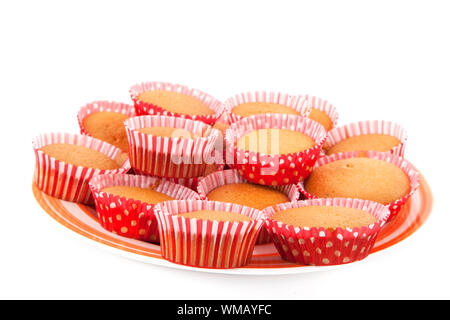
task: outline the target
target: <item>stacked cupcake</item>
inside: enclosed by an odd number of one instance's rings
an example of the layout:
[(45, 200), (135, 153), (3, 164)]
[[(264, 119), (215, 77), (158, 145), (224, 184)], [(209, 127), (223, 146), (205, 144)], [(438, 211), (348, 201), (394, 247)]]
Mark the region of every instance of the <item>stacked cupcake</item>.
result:
[(404, 159), (406, 132), (400, 125), (386, 121), (365, 121), (337, 127), (338, 114), (336, 108), (326, 100), (313, 96), (260, 91), (237, 94), (221, 102), (205, 92), (182, 85), (162, 82), (146, 82), (130, 87), (131, 104), (107, 101), (96, 101), (79, 108), (78, 119), (81, 134), (51, 133), (36, 137), (33, 144), (36, 155), (35, 185), (53, 197), (95, 206), (100, 224), (107, 230), (121, 236), (159, 244), (164, 258), (175, 263), (204, 268), (236, 268), (249, 264), (255, 245), (274, 245), (282, 258), (296, 264), (319, 265), (342, 264), (363, 259), (369, 254), (379, 232), (398, 212), (418, 188), (419, 176), (411, 163)]

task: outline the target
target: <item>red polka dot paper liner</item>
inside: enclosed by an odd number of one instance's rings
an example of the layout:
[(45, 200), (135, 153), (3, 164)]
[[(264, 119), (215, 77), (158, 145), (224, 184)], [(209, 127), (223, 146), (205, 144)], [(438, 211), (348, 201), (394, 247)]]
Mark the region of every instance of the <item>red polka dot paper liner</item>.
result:
[[(362, 135), (375, 134), (380, 134), (392, 136), (396, 138), (400, 141), (398, 145), (392, 148), (389, 152), (401, 157), (404, 156), (405, 145), (407, 138), (407, 133), (405, 129), (399, 125), (389, 121), (369, 120), (367, 121), (361, 121), (334, 128), (328, 132), (328, 136), (323, 146), (323, 150), (327, 150), (343, 140), (353, 137)], [(356, 152), (360, 150), (352, 150)]]
[(94, 198), (96, 209), (101, 226), (109, 231), (125, 237), (132, 238), (148, 242), (159, 243), (159, 236), (157, 222), (154, 213), (155, 204), (150, 204), (137, 200), (116, 195), (102, 191), (105, 188), (115, 186), (126, 186), (144, 188), (154, 187), (155, 191), (160, 192), (176, 199), (201, 199), (197, 193), (190, 189), (168, 181), (163, 181), (156, 177), (151, 177), (138, 175), (120, 174), (107, 174), (97, 176), (90, 180), (89, 184)]
[[(265, 221), (265, 226), (270, 234), (278, 252), (283, 259), (296, 264), (313, 265), (319, 266), (343, 264), (352, 262), (363, 259), (369, 254), (375, 242), (377, 236), (389, 215), (389, 211), (387, 207), (379, 203), (365, 200), (340, 198), (322, 198), (316, 199), (286, 203), (271, 207), (263, 210), (267, 217)], [(368, 212), (377, 218), (376, 222), (367, 226), (355, 228), (344, 228), (326, 229), (322, 227), (298, 227), (277, 221), (271, 218), (275, 212), (293, 208), (308, 206), (335, 206), (359, 209)]]
[[(393, 164), (400, 168), (408, 177), (410, 181), (410, 191), (401, 198), (394, 201), (388, 204), (387, 205), (390, 211), (390, 216), (388, 217), (388, 221), (395, 217), (401, 208), (416, 191), (418, 189), (420, 182), (420, 175), (412, 164), (405, 159), (396, 155), (389, 153), (383, 152), (367, 151), (365, 157), (388, 162)], [(347, 152), (345, 153), (338, 153), (320, 158), (315, 164), (314, 169), (334, 161), (356, 157), (360, 157), (360, 152)], [(305, 190), (304, 183), (302, 182), (298, 184), (301, 194), (308, 199), (319, 198)]]
[[(155, 214), (157, 218), (160, 232), (160, 244), (162, 257), (174, 263), (195, 267), (210, 268), (235, 268), (245, 266), (250, 262), (257, 237), (263, 225), (264, 216), (261, 211), (247, 207), (229, 203), (201, 200), (181, 200), (177, 201), (169, 201), (158, 204), (155, 209)], [(186, 218), (178, 214), (199, 210), (208, 210), (234, 212), (251, 217), (253, 221), (238, 222), (205, 220), (193, 218)]]
[(93, 200), (91, 192), (89, 188), (88, 181), (93, 177), (100, 174), (111, 173), (125, 173), (131, 168), (128, 160), (124, 162), (121, 168), (110, 170), (104, 170), (79, 166), (58, 160), (44, 153), (40, 148), (50, 144), (73, 144), (90, 148), (104, 154), (115, 160), (122, 152), (120, 149), (105, 142), (86, 135), (82, 135), (65, 133), (49, 133), (47, 134), (42, 134), (34, 138), (33, 143), (33, 148), (35, 152), (36, 162), (36, 177), (35, 182), (38, 188), (49, 195), (63, 200), (87, 204), (93, 204)]
[[(129, 118), (125, 122), (125, 128), (127, 133), (129, 149), (129, 157), (131, 165), (135, 172), (139, 174), (170, 178), (192, 178), (202, 176), (207, 168), (207, 163), (214, 160), (213, 156), (215, 151), (214, 146), (220, 132), (207, 125), (203, 122), (178, 117), (162, 116), (138, 116)], [(139, 132), (138, 129), (150, 127), (167, 127), (183, 129), (200, 136), (198, 138), (192, 139), (176, 137), (177, 138), (156, 136)]]
[(333, 128), (337, 126), (339, 115), (337, 110), (331, 103), (324, 99), (316, 96), (308, 95), (300, 95), (300, 97), (302, 97), (307, 100), (312, 109), (316, 109), (323, 112), (327, 114), (327, 115), (330, 119), (333, 125)]
[(225, 100), (224, 105), (224, 111), (228, 113), (230, 122), (233, 123), (242, 119), (243, 117), (233, 113), (232, 109), (237, 106), (245, 103), (256, 102), (273, 103), (283, 105), (291, 108), (298, 112), (300, 116), (307, 117), (311, 111), (311, 106), (308, 101), (308, 100), (303, 97), (296, 95), (292, 95), (285, 93), (270, 91), (255, 91), (253, 92), (248, 92), (237, 94)]
[[(197, 191), (202, 198), (208, 201), (207, 194), (218, 187), (228, 184), (245, 183), (250, 183), (243, 176), (239, 174), (238, 170), (234, 169), (227, 169), (229, 170), (218, 171), (210, 174), (200, 179), (197, 187)], [(284, 193), (288, 197), (290, 201), (297, 201), (299, 196), (299, 192), (298, 187), (294, 184), (289, 184), (291, 185), (286, 185), (274, 187), (274, 189), (278, 190)], [(264, 228), (263, 228), (260, 233), (256, 242), (256, 244), (264, 244), (270, 242), (271, 238)]]
[[(327, 133), (323, 126), (307, 118), (292, 115), (280, 114), (262, 114), (253, 116), (247, 117), (234, 123), (227, 129), (225, 137), (227, 150), (232, 157), (234, 167), (248, 180), (254, 183), (271, 186), (283, 185), (297, 183), (309, 176), (315, 163), (320, 156), (322, 146), (325, 140)], [(237, 142), (241, 137), (250, 132), (260, 129), (270, 129), (286, 129), (300, 132), (312, 138), (316, 143), (314, 147), (295, 153), (276, 155), (269, 155), (257, 152), (251, 152), (243, 150), (237, 148)], [(227, 157), (228, 162), (231, 157)]]
[[(202, 121), (212, 126), (221, 114), (223, 110), (223, 103), (210, 95), (197, 89), (191, 88), (187, 86), (165, 82), (144, 82), (142, 83), (133, 85), (130, 89), (129, 92), (134, 103), (136, 115), (158, 115), (173, 116)], [(144, 92), (150, 91), (154, 91), (157, 90), (175, 92), (193, 97), (201, 101), (215, 113), (211, 115), (193, 115), (176, 113), (164, 109), (164, 106), (159, 106), (139, 100), (139, 95)]]
[(80, 133), (83, 134), (90, 135), (88, 131), (85, 128), (83, 122), (86, 117), (91, 114), (98, 112), (114, 112), (123, 114), (127, 115), (131, 117), (135, 115), (134, 107), (129, 104), (120, 102), (99, 100), (100, 101), (94, 101), (87, 104), (80, 108), (77, 114), (77, 118), (80, 129)]

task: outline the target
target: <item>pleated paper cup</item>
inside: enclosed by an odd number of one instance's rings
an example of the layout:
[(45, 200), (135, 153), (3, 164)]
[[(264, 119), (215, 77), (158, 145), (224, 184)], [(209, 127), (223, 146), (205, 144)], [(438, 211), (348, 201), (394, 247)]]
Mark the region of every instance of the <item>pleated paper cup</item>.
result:
[(330, 120), (332, 124), (332, 128), (336, 127), (338, 121), (339, 115), (337, 110), (331, 103), (324, 99), (316, 96), (310, 95), (301, 95), (299, 96), (307, 100), (312, 109), (316, 109), (326, 114)]
[[(397, 124), (389, 121), (370, 120), (368, 121), (363, 121), (357, 122), (334, 128), (328, 132), (328, 136), (323, 146), (323, 150), (328, 150), (340, 142), (352, 137), (371, 134), (377, 134), (388, 135), (397, 138), (400, 143), (388, 151), (386, 151), (398, 156), (403, 157), (404, 155), (405, 145), (407, 138), (407, 133), (404, 128)], [(359, 150), (351, 150), (354, 151), (361, 151)]]
[[(248, 180), (254, 183), (271, 186), (295, 184), (309, 176), (315, 163), (320, 155), (322, 146), (326, 138), (327, 133), (323, 126), (312, 120), (298, 116), (282, 114), (262, 114), (244, 118), (234, 123), (227, 129), (225, 137), (227, 150), (233, 162), (233, 166)], [(240, 138), (246, 134), (259, 129), (286, 129), (296, 131), (304, 134), (314, 140), (315, 144), (313, 147), (300, 152), (276, 155), (270, 155), (257, 152), (253, 152), (242, 150), (237, 148), (237, 143)], [(227, 157), (227, 161), (230, 161), (230, 157)]]
[(151, 177), (138, 175), (122, 174), (105, 174), (96, 176), (90, 180), (89, 185), (93, 195), (100, 224), (107, 230), (122, 236), (155, 243), (159, 243), (159, 236), (157, 222), (154, 213), (155, 204), (149, 204), (139, 200), (116, 195), (103, 191), (106, 187), (123, 186), (145, 188), (153, 187), (153, 190), (164, 194), (176, 199), (201, 199), (197, 193), (190, 189), (168, 181), (163, 181), (156, 177)]
[[(135, 172), (139, 174), (155, 176), (167, 178), (191, 178), (203, 176), (208, 164), (214, 162), (215, 143), (219, 135), (219, 131), (209, 126), (202, 122), (178, 117), (162, 116), (139, 116), (130, 118), (125, 121), (125, 126), (127, 133), (129, 148), (129, 157), (131, 165)], [(200, 136), (194, 139), (165, 137), (150, 135), (138, 131), (138, 129), (150, 127), (166, 127), (183, 129)]]
[[(389, 211), (387, 207), (379, 203), (365, 200), (342, 198), (323, 198), (317, 199), (286, 203), (267, 208), (263, 211), (267, 217), (265, 221), (265, 226), (271, 236), (276, 248), (283, 259), (296, 264), (313, 265), (321, 266), (343, 264), (352, 262), (363, 259), (370, 253), (379, 232), (389, 216)], [(282, 211), (292, 208), (304, 207), (307, 206), (334, 206), (359, 209), (367, 212), (377, 218), (376, 222), (367, 226), (355, 228), (336, 228), (332, 229), (320, 227), (299, 227), (283, 223), (272, 219), (273, 215), (278, 211)]]
[[(218, 171), (210, 174), (200, 179), (197, 188), (197, 192), (203, 199), (208, 200), (207, 196), (210, 192), (218, 187), (228, 184), (251, 183), (239, 174), (238, 170), (234, 169), (227, 169), (229, 170)], [(282, 192), (288, 197), (290, 201), (297, 201), (299, 196), (299, 192), (298, 187), (294, 184), (280, 186), (274, 187), (274, 189)], [(271, 238), (267, 231), (263, 228), (260, 233), (256, 242), (256, 244), (264, 244), (270, 242)]]
[[(130, 89), (129, 92), (134, 103), (136, 115), (158, 115), (173, 116), (202, 121), (212, 126), (221, 114), (223, 110), (223, 103), (210, 95), (202, 91), (179, 84), (175, 84), (166, 82), (144, 82), (142, 83), (133, 85)], [(163, 91), (168, 91), (175, 92), (196, 98), (205, 104), (210, 109), (214, 112), (214, 114), (206, 115), (191, 115), (172, 112), (164, 109), (164, 106), (160, 106), (145, 102), (139, 99), (139, 95), (144, 92), (151, 91), (156, 91), (154, 90)]]
[[(389, 209), (390, 215), (387, 220), (389, 221), (394, 217), (395, 217), (402, 207), (416, 191), (418, 189), (420, 182), (420, 176), (416, 169), (410, 162), (403, 158), (390, 153), (383, 152), (367, 151), (364, 157), (384, 161), (393, 164), (401, 169), (407, 176), (410, 182), (410, 191), (402, 197), (386, 205)], [(337, 160), (360, 157), (360, 152), (347, 152), (345, 153), (338, 153), (320, 158), (315, 164), (314, 169)], [(298, 184), (298, 186), (300, 191), (303, 196), (308, 199), (317, 199), (318, 197), (308, 192), (305, 188), (303, 182)]]
[(311, 106), (308, 101), (308, 100), (301, 96), (278, 92), (270, 91), (255, 91), (251, 92), (248, 92), (237, 94), (225, 100), (224, 105), (224, 112), (228, 113), (230, 124), (245, 118), (241, 116), (233, 113), (232, 110), (235, 107), (242, 104), (254, 102), (271, 103), (278, 104), (292, 108), (295, 111), (299, 113), (299, 116), (307, 117), (311, 111)]
[[(201, 200), (180, 200), (176, 201), (169, 201), (158, 204), (155, 208), (155, 214), (157, 218), (160, 235), (161, 256), (172, 262), (195, 267), (212, 268), (235, 268), (245, 266), (250, 262), (256, 240), (263, 225), (264, 216), (262, 212), (252, 208), (229, 203)], [(184, 217), (180, 214), (200, 210), (208, 210), (234, 212), (251, 217), (253, 221), (237, 222), (223, 222)]]
[(120, 149), (103, 141), (84, 135), (64, 133), (50, 133), (40, 135), (34, 138), (33, 143), (36, 159), (36, 177), (35, 182), (38, 188), (49, 195), (63, 200), (87, 204), (93, 204), (93, 200), (91, 192), (89, 188), (88, 181), (93, 177), (100, 174), (113, 173), (125, 173), (131, 168), (128, 159), (124, 162), (121, 168), (110, 170), (106, 170), (84, 167), (57, 160), (40, 150), (43, 147), (50, 144), (72, 144), (86, 147), (100, 152), (106, 155), (113, 160), (117, 159), (122, 153)]

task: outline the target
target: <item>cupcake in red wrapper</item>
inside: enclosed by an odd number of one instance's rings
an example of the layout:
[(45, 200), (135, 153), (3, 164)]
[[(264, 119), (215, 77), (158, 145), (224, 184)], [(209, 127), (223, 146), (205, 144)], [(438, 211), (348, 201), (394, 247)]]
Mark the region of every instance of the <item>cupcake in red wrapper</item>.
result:
[[(178, 117), (162, 116), (141, 116), (128, 118), (125, 122), (125, 126), (127, 132), (129, 147), (129, 157), (131, 165), (136, 173), (167, 178), (192, 178), (202, 176), (207, 168), (208, 164), (214, 163), (215, 143), (220, 133), (216, 130), (202, 122)], [(165, 133), (156, 133), (148, 130), (164, 131)]]
[(176, 201), (169, 201), (158, 204), (155, 208), (155, 214), (157, 218), (160, 236), (161, 255), (166, 259), (172, 262), (195, 267), (212, 268), (235, 268), (247, 265), (250, 261), (255, 243), (263, 224), (264, 215), (261, 211), (251, 208), (234, 204), (201, 200), (180, 200)]
[(345, 197), (376, 201), (388, 206), (390, 213), (389, 220), (394, 217), (419, 186), (420, 176), (412, 164), (403, 158), (390, 153), (382, 152), (367, 151), (364, 157), (357, 152), (338, 153), (320, 158), (316, 163), (312, 173), (307, 180), (299, 184), (300, 191), (307, 199), (330, 197)]
[[(236, 169), (230, 169), (228, 170), (218, 171), (201, 178), (197, 187), (197, 191), (203, 199), (217, 201), (233, 203), (250, 207), (260, 210), (273, 205), (290, 201), (297, 201), (299, 196), (298, 188), (295, 184), (273, 187), (257, 185), (250, 182), (240, 175)], [(264, 244), (270, 242), (271, 238), (264, 228), (262, 229), (255, 244)]]
[[(128, 160), (125, 161), (119, 160), (121, 153), (120, 149), (103, 141), (84, 135), (71, 134), (65, 133), (50, 133), (37, 136), (33, 141), (33, 148), (35, 152), (36, 160), (36, 168), (35, 183), (39, 189), (52, 196), (60, 199), (87, 204), (93, 204), (93, 199), (89, 188), (88, 181), (94, 176), (107, 173), (125, 173), (131, 168)], [(95, 166), (99, 163), (106, 166)]]
[[(323, 126), (316, 122), (304, 117), (284, 114), (263, 114), (247, 117), (234, 123), (227, 129), (225, 138), (227, 151), (232, 158), (234, 165), (247, 180), (259, 184), (275, 186), (297, 183), (308, 176), (320, 155), (321, 149), (326, 137), (327, 133)], [(228, 162), (230, 157), (226, 156)]]
[(132, 105), (124, 103), (111, 101), (94, 101), (83, 106), (79, 111), (77, 115), (78, 122), (81, 134), (85, 134), (109, 143), (121, 149), (123, 152), (128, 153), (128, 147), (126, 131), (123, 123), (126, 119), (135, 115), (134, 107)]
[(233, 123), (249, 116), (270, 113), (289, 114), (306, 117), (311, 111), (311, 107), (309, 104), (308, 100), (300, 96), (295, 96), (284, 93), (268, 91), (257, 91), (253, 92), (248, 92), (234, 95), (224, 102), (224, 111), (228, 114), (230, 123)]
[(405, 143), (407, 139), (407, 131), (399, 125), (389, 121), (381, 121), (375, 120), (373, 121), (362, 121), (345, 125), (334, 129), (328, 132), (328, 136), (323, 146), (323, 148), (328, 156), (329, 155), (340, 152), (344, 152), (359, 151), (364, 152), (368, 150), (382, 152), (389, 152), (401, 157), (404, 156)]
[(180, 117), (202, 121), (212, 126), (221, 114), (223, 110), (223, 103), (206, 93), (183, 85), (164, 82), (146, 82), (139, 84), (133, 85), (129, 91), (134, 104), (135, 110), (137, 115), (163, 115)]
[[(340, 198), (322, 198), (281, 204), (264, 210), (266, 216), (265, 225), (272, 238), (277, 249), (283, 259), (297, 264), (314, 265), (332, 265), (349, 263), (365, 258), (370, 252), (375, 242), (377, 236), (389, 215), (389, 211), (387, 207), (379, 203), (365, 200)], [(325, 226), (314, 226), (316, 222)], [(353, 225), (358, 227), (345, 227), (348, 225)], [(303, 224), (311, 224), (309, 227)]]
[(328, 101), (316, 96), (302, 95), (300, 96), (306, 99), (311, 107), (311, 111), (308, 116), (308, 118), (317, 122), (318, 122), (328, 131), (336, 127), (339, 115), (335, 107), (330, 103)]
[(122, 236), (155, 243), (159, 243), (159, 237), (156, 219), (154, 215), (154, 208), (156, 203), (150, 202), (165, 201), (175, 199), (201, 199), (197, 193), (190, 189), (168, 181), (163, 181), (156, 177), (124, 174), (106, 174), (96, 176), (90, 180), (89, 185), (93, 195), (100, 223), (106, 230), (113, 232)]

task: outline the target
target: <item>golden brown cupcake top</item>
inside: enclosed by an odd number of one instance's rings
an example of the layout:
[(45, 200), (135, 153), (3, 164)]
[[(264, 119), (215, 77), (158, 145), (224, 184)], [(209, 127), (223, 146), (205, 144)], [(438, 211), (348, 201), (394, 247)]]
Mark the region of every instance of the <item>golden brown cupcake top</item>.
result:
[(303, 206), (305, 207), (292, 208), (276, 212), (271, 218), (275, 220), (290, 225), (298, 227), (315, 227), (317, 228), (322, 227), (326, 229), (347, 228), (353, 228), (365, 226), (375, 223), (377, 219), (368, 212), (358, 209), (336, 206)]
[(408, 177), (400, 168), (395, 165), (385, 161), (374, 159), (361, 157), (338, 160), (321, 166), (314, 169), (305, 183), (305, 190), (310, 193), (320, 198), (335, 197), (355, 198), (375, 201), (383, 204), (387, 204), (401, 198), (409, 192), (410, 188), (410, 182)]
[(210, 191), (206, 196), (210, 200), (233, 203), (250, 207), (260, 210), (273, 205), (290, 201), (286, 194), (278, 190), (265, 186), (248, 183), (235, 183), (233, 184), (227, 184), (218, 187)]
[(382, 134), (368, 134), (366, 135), (361, 135), (350, 137), (339, 142), (327, 150), (327, 155), (329, 155), (340, 152), (359, 151), (368, 151), (370, 150), (384, 152), (388, 151), (400, 144), (400, 140), (393, 136)]
[(333, 123), (332, 121), (326, 112), (320, 110), (315, 108), (312, 108), (311, 112), (308, 116), (308, 118), (315, 121), (319, 123), (328, 131), (332, 129), (333, 127)]
[(88, 133), (92, 136), (99, 139), (107, 142), (119, 148), (123, 151), (128, 152), (128, 147), (127, 136), (126, 131), (124, 126), (124, 122), (129, 116), (121, 113), (115, 112), (96, 112), (91, 114), (87, 116), (83, 119), (83, 126)]
[(314, 147), (315, 143), (313, 139), (306, 135), (300, 132), (284, 129), (261, 129), (252, 131), (239, 138), (237, 142), (237, 148), (242, 150), (274, 155), (294, 153), (306, 150), (306, 149)]
[(91, 168), (106, 170), (117, 169), (121, 167), (116, 161), (104, 154), (98, 151), (82, 146), (71, 144), (56, 144), (50, 144), (45, 146), (39, 149), (48, 155), (56, 159), (73, 165)]
[(200, 100), (191, 96), (176, 92), (170, 91), (155, 90), (153, 91), (146, 91), (142, 93), (138, 96), (138, 99), (144, 102), (152, 104), (171, 112), (182, 114), (195, 115), (210, 115), (214, 114), (213, 110), (212, 110), (204, 103)]
[(247, 117), (253, 115), (259, 114), (274, 113), (287, 114), (298, 115), (302, 114), (291, 107), (284, 105), (275, 103), (259, 102), (249, 102), (245, 103), (235, 106), (231, 111), (232, 113), (242, 117)]
[(145, 128), (141, 128), (136, 130), (140, 132), (142, 132), (141, 133), (164, 137), (175, 138), (179, 138), (192, 139), (197, 138), (202, 136), (200, 135), (199, 135), (185, 129), (168, 127), (149, 127)]
[(146, 188), (127, 186), (110, 186), (112, 187), (107, 187), (101, 190), (105, 192), (130, 199), (138, 200), (150, 204), (155, 204), (161, 202), (170, 200), (174, 200), (174, 198), (169, 196), (165, 194), (154, 190), (153, 186)]
[(222, 221), (225, 222), (227, 221), (232, 222), (238, 222), (253, 221), (250, 217), (234, 212), (221, 211), (207, 210), (198, 210), (200, 211), (195, 211), (179, 214), (180, 215), (186, 218), (194, 218), (204, 220)]

